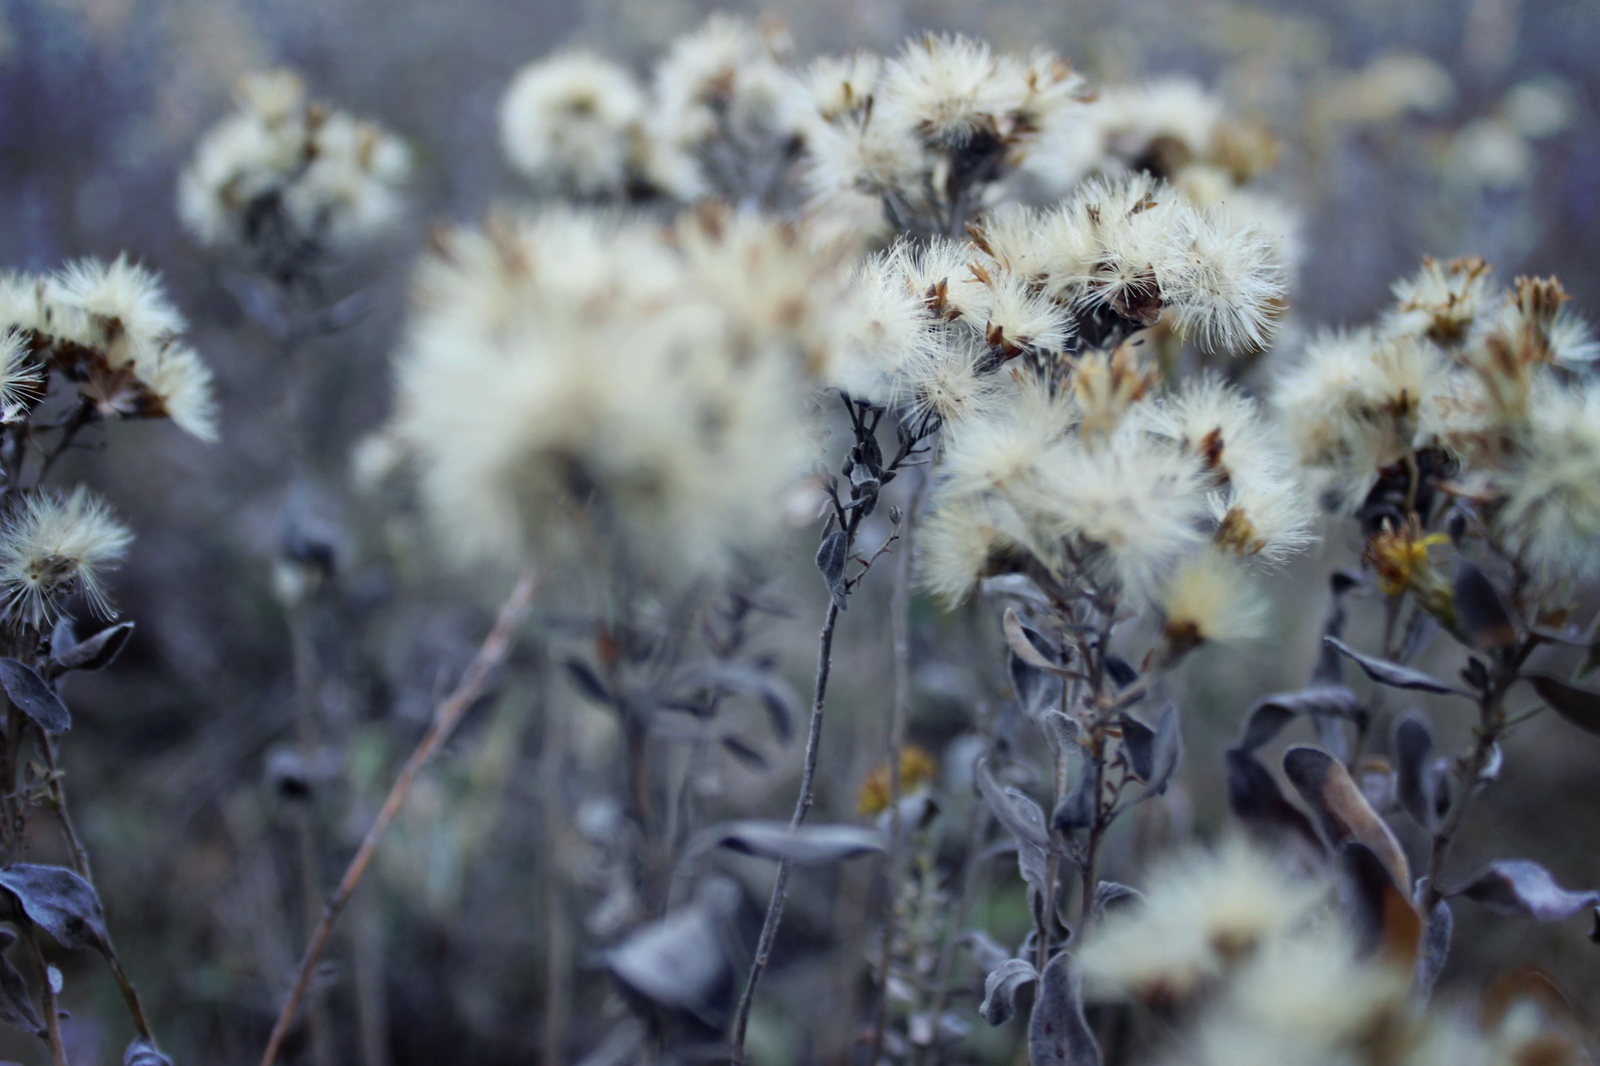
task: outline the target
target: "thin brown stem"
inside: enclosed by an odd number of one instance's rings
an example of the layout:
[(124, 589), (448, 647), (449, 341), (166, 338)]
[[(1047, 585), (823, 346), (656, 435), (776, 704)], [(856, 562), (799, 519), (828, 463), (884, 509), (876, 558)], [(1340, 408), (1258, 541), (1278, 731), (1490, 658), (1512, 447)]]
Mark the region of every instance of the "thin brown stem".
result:
[[(890, 838), (885, 867), (888, 883), (887, 901), (880, 942), (880, 986), (874, 1015), (871, 1063), (878, 1063), (881, 1057), (889, 1010), (888, 990), (897, 920), (897, 891), (902, 873), (905, 831), (902, 822), (902, 758), (906, 742), (909, 717), (911, 678), (910, 622), (909, 617), (912, 554), (916, 521), (926, 479), (919, 478), (900, 534), (901, 544), (890, 608), (894, 691), (888, 742), (888, 808), (890, 823)], [(880, 553), (895, 539), (892, 534)]]
[(40, 467), (35, 478), (35, 485), (42, 485), (51, 470), (59, 458), (67, 451), (77, 434), (94, 419), (95, 411), (94, 405), (85, 399), (75, 408), (62, 425), (61, 434), (53, 447), (42, 452)]
[[(803, 823), (814, 800), (814, 779), (819, 754), (827, 687), (831, 665), (831, 651), (839, 610), (837, 601), (829, 603), (819, 640), (819, 654), (804, 770), (791, 826), (796, 828)], [(792, 864), (784, 859), (779, 863), (776, 879), (747, 982), (738, 1005), (733, 1026), (732, 1057), (736, 1063), (744, 1063), (744, 1044), (755, 991), (767, 965), (786, 901)]]
[[(34, 725), (39, 746), (45, 757), (49, 774), (49, 802), (57, 817), (58, 826), (76, 872), (92, 885), (93, 877), (87, 850), (77, 833), (69, 808), (53, 742), (43, 729)], [(144, 1012), (136, 990), (124, 972), (108, 932), (103, 942), (106, 959), (139, 1035), (154, 1047), (156, 1042)]]
[(328, 943), (337, 919), (370, 866), (381, 838), (398, 813), (419, 775), (485, 688), (494, 671), (505, 661), (517, 631), (530, 610), (537, 581), (532, 568), (523, 573), (456, 689), (437, 710), (430, 727), (402, 769), (377, 816), (329, 900), (300, 965), (298, 975), (273, 1029), (259, 1066), (273, 1066), (316, 965)]
[(33, 923), (24, 921), (22, 925), (23, 937), (27, 945), (29, 955), (34, 965), (36, 976), (41, 988), (41, 998), (46, 1028), (46, 1037), (51, 1053), (53, 1066), (68, 1066), (59, 1023), (59, 1011), (55, 991), (51, 982), (47, 963), (38, 942)]

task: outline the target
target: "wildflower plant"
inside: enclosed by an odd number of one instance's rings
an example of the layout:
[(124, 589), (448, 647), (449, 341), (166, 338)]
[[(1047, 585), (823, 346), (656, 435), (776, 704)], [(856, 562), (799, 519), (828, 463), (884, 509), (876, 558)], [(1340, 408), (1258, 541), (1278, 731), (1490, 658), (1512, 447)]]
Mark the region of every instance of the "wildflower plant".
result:
[[(1004, 53), (964, 36), (914, 38), (897, 51), (796, 61), (781, 29), (718, 16), (670, 45), (645, 76), (590, 51), (558, 52), (516, 73), (498, 110), (502, 149), (540, 201), (437, 232), (419, 267), (394, 367), (397, 409), (383, 437), (416, 479), (420, 512), (452, 563), (523, 574), (488, 641), (406, 765), (316, 929), (263, 1061), (273, 1063), (336, 920), (416, 778), (504, 659), (538, 585), (561, 605), (538, 612), (545, 660), (562, 679), (544, 739), (545, 836), (581, 857), (539, 870), (550, 925), (581, 891), (585, 954), (610, 980), (617, 1024), (594, 1061), (725, 1055), (741, 1063), (797, 869), (886, 854), (878, 940), (868, 952), (871, 1063), (937, 1061), (969, 1033), (960, 951), (984, 970), (979, 1019), (1005, 1025), (1031, 984), (1030, 1060), (1088, 1065), (1169, 1053), (1172, 1061), (1434, 1062), (1460, 1048), (1471, 1062), (1563, 1045), (1545, 1016), (1514, 1011), (1477, 1033), (1425, 1002), (1448, 954), (1451, 897), (1556, 918), (1593, 903), (1530, 862), (1504, 861), (1457, 885), (1442, 879), (1451, 842), (1495, 768), (1515, 683), (1591, 731), (1599, 696), (1527, 665), (1542, 645), (1596, 645), (1569, 620), (1599, 530), (1588, 366), (1600, 351), (1554, 281), (1523, 279), (1502, 293), (1482, 262), (1429, 263), (1376, 326), (1316, 337), (1261, 403), (1239, 384), (1283, 319), (1295, 252), (1291, 216), (1251, 185), (1277, 158), (1273, 139), (1185, 81), (1097, 91), (1054, 52)], [(1255, 704), (1226, 760), (1229, 803), (1247, 836), (1152, 869), (1144, 892), (1104, 877), (1114, 826), (1174, 784), (1183, 754), (1183, 665), (1203, 647), (1248, 644), (1272, 633), (1264, 581), (1313, 544), (1320, 510), (1355, 519), (1371, 576), (1338, 571), (1313, 684)], [(202, 145), (181, 194), (196, 235), (245, 247), (280, 285), (384, 212), (393, 175), (372, 129), (345, 186), (364, 195), (305, 210), (300, 164), (271, 169), (229, 145), (317, 137), (325, 122), (281, 76), (247, 85), (237, 115)], [(774, 604), (765, 581), (790, 526), (819, 520), (814, 561), (827, 591), (798, 794), (788, 822), (717, 815), (698, 785), (716, 769), (763, 771), (801, 729), (799, 704), (761, 644)], [(814, 824), (834, 639), (872, 571), (892, 556), (885, 758), (862, 790), (858, 815), (877, 824)], [(946, 782), (910, 739), (911, 601), (918, 589), (949, 611), (973, 603), (1007, 669), (943, 770), (976, 794), (952, 872)], [(1472, 699), (1481, 718), (1470, 752), (1450, 763), (1420, 712), (1392, 724), (1387, 762), (1369, 758), (1382, 707), (1342, 684), (1347, 657), (1380, 685)], [(1030, 929), (1015, 947), (965, 925), (987, 858), (1014, 850)], [(549, 934), (546, 1052), (561, 1058), (573, 953), (567, 930)], [(1433, 625), (1472, 650), (1459, 687), (1409, 667)], [(1376, 654), (1345, 642), (1347, 598), (1366, 586), (1384, 598), (1388, 625)], [(726, 935), (749, 897), (735, 854), (775, 863), (756, 883), (766, 908), (749, 958)], [(1318, 735), (1282, 761), (1297, 805), (1259, 754), (1300, 716)], [(1402, 808), (1431, 836), (1422, 878), (1385, 817)], [(1127, 1005), (1134, 1002), (1188, 1038), (1169, 1050)]]
[[(0, 279), (0, 633), (0, 687), (5, 691), (4, 788), (0, 790), (0, 877), (17, 933), (5, 933), (5, 948), (22, 943), (39, 1002), (13, 963), (0, 958), (4, 1003), (0, 1018), (44, 1040), (58, 1066), (66, 1063), (57, 1005), (61, 973), (46, 963), (38, 931), (47, 931), (63, 949), (93, 948), (105, 958), (119, 986), (138, 1032), (128, 1050), (129, 1061), (170, 1062), (159, 1050), (136, 993), (113, 947), (85, 849), (70, 814), (57, 744), (72, 720), (58, 689), (68, 673), (109, 666), (127, 642), (135, 624), (118, 620), (107, 578), (126, 553), (133, 534), (84, 484), (62, 489), (47, 481), (60, 458), (95, 426), (125, 419), (167, 418), (203, 441), (216, 436), (210, 371), (182, 338), (187, 326), (155, 275), (121, 256), (109, 265), (93, 258), (77, 261), (48, 276), (9, 274)], [(45, 810), (59, 830), (67, 866), (30, 863), (30, 824)]]

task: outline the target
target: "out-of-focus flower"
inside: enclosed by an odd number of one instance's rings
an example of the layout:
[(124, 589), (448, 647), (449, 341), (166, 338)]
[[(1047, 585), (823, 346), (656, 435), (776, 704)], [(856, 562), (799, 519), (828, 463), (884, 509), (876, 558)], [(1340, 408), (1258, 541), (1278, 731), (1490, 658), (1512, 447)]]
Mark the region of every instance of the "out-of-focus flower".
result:
[(278, 274), (296, 271), (327, 249), (345, 249), (369, 239), (391, 225), (402, 209), (401, 189), (410, 172), (409, 152), (401, 141), (374, 124), (308, 100), (303, 83), (291, 72), (279, 70), (242, 78), (236, 92), (237, 110), (204, 135), (178, 181), (178, 215), (194, 236), (208, 246), (244, 248), (263, 268)]
[(560, 53), (524, 67), (516, 74), (501, 101), (499, 117), (501, 144), (511, 164), (543, 190), (586, 197), (621, 194), (636, 169), (637, 144), (646, 103), (644, 94), (631, 74), (620, 65), (585, 51)]

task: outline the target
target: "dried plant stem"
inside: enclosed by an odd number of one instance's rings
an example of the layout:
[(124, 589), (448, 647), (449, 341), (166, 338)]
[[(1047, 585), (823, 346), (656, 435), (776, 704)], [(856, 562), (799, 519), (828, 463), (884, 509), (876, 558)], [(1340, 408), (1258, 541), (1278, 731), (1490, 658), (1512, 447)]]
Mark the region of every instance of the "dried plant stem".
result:
[[(890, 608), (894, 691), (888, 742), (888, 808), (890, 824), (889, 848), (885, 866), (888, 890), (880, 944), (880, 985), (874, 1016), (870, 1063), (878, 1063), (881, 1057), (888, 1015), (888, 986), (892, 965), (897, 919), (897, 890), (902, 874), (906, 833), (900, 809), (903, 789), (902, 760), (908, 726), (911, 688), (910, 663), (910, 618), (911, 566), (916, 522), (926, 480), (919, 478), (900, 532), (901, 545)], [(935, 1016), (935, 1039), (937, 1035), (937, 1020)]]
[[(803, 775), (791, 826), (796, 828), (803, 823), (814, 800), (814, 780), (819, 753), (827, 687), (831, 665), (831, 651), (839, 610), (837, 602), (830, 602), (819, 639), (819, 656)], [(792, 864), (784, 859), (779, 863), (775, 884), (745, 988), (737, 1007), (731, 1043), (733, 1061), (744, 1063), (744, 1044), (755, 991), (767, 964), (786, 901)]]
[[(75, 871), (93, 886), (93, 878), (88, 854), (77, 833), (69, 810), (53, 740), (36, 724), (34, 728), (50, 774), (49, 802), (55, 813), (62, 838), (67, 847)], [(154, 1047), (156, 1042), (144, 1012), (136, 990), (124, 972), (108, 932), (104, 941), (105, 957), (139, 1035)]]
[(59, 1011), (56, 996), (50, 980), (47, 964), (38, 942), (33, 923), (26, 922), (21, 923), (23, 934), (41, 989), (41, 998), (48, 1044), (51, 1052), (53, 1066), (68, 1066), (59, 1025)]
[(301, 963), (297, 979), (276, 1021), (259, 1066), (273, 1066), (299, 1004), (308, 987), (312, 973), (331, 936), (335, 923), (370, 865), (384, 832), (398, 813), (416, 779), (471, 706), (482, 693), (492, 673), (505, 661), (516, 632), (529, 611), (537, 581), (532, 568), (523, 573), (456, 689), (436, 711), (432, 724), (402, 769), (377, 816), (328, 902)]
[[(967, 846), (960, 891), (955, 909), (946, 928), (935, 973), (934, 992), (930, 1012), (935, 1034), (947, 1001), (950, 977), (953, 970), (956, 946), (968, 911), (975, 896), (982, 864), (977, 860), (990, 822), (990, 813), (986, 804), (974, 797), (969, 814), (966, 838)], [(928, 1046), (926, 1066), (937, 1066), (940, 1048), (936, 1039)], [(913, 1045), (911, 1062), (916, 1066), (919, 1048)]]
[[(297, 739), (302, 761), (309, 767), (315, 758), (319, 740), (316, 718), (317, 686), (316, 648), (311, 636), (310, 606), (304, 594), (288, 606), (286, 613), (289, 632), (296, 704)], [(319, 842), (313, 796), (297, 806), (293, 817), (298, 850), (300, 902), (307, 942), (315, 935), (323, 893)], [(325, 999), (320, 989), (308, 989), (307, 1015), (315, 1066), (335, 1066), (336, 1056)]]
[(1474, 745), (1463, 769), (1463, 780), (1442, 824), (1433, 835), (1427, 873), (1427, 883), (1421, 902), (1422, 913), (1427, 916), (1448, 891), (1441, 878), (1444, 864), (1463, 825), (1482, 782), (1482, 775), (1494, 757), (1496, 745), (1507, 725), (1503, 698), (1517, 678), (1519, 668), (1536, 646), (1536, 641), (1529, 639), (1497, 660), (1488, 684), (1480, 697), (1480, 720)]

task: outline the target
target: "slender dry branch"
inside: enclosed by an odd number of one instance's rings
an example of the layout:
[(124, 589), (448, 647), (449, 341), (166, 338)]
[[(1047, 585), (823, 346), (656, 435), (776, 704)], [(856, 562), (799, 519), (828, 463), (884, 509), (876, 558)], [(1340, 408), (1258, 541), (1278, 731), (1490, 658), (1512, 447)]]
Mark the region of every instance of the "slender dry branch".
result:
[[(819, 640), (819, 658), (814, 689), (814, 696), (802, 783), (790, 826), (799, 827), (807, 815), (814, 799), (814, 780), (819, 753), (827, 686), (831, 667), (831, 649), (839, 611), (837, 602), (830, 602)], [(784, 859), (779, 865), (776, 879), (749, 976), (737, 1008), (732, 1037), (732, 1057), (736, 1063), (743, 1063), (745, 1038), (755, 990), (767, 964), (786, 901), (792, 864)]]
[(888, 888), (880, 947), (880, 987), (874, 1014), (871, 1063), (880, 1062), (888, 1017), (888, 988), (896, 929), (897, 888), (902, 874), (904, 829), (900, 810), (903, 786), (901, 761), (906, 742), (910, 697), (910, 635), (909, 614), (912, 554), (916, 522), (926, 478), (919, 480), (909, 505), (901, 534), (902, 543), (897, 565), (891, 608), (893, 671), (895, 688), (888, 740), (888, 807), (890, 823), (889, 849), (885, 866)]
[(48, 967), (38, 942), (33, 923), (25, 921), (22, 925), (23, 935), (41, 987), (41, 998), (46, 1028), (46, 1037), (51, 1053), (53, 1066), (68, 1066), (59, 1024), (59, 1013), (55, 991), (50, 980)]
[(417, 777), (483, 691), (492, 673), (504, 662), (517, 630), (530, 609), (537, 581), (531, 566), (520, 578), (459, 684), (449, 698), (439, 707), (428, 730), (404, 766), (376, 818), (331, 897), (303, 957), (296, 980), (274, 1026), (259, 1066), (273, 1066), (313, 971), (332, 934), (335, 923), (368, 868), (383, 834), (398, 813)]

